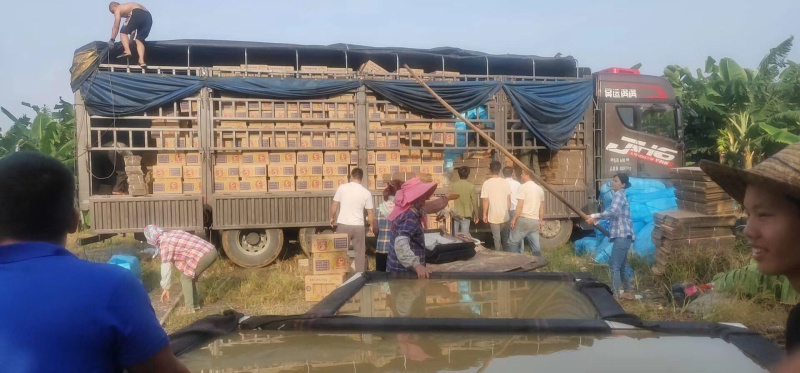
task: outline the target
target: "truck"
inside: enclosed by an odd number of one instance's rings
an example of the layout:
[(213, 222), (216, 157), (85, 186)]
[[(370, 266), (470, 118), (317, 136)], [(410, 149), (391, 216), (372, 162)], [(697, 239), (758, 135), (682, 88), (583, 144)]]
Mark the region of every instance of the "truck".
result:
[[(612, 68), (593, 73), (571, 57), (494, 55), (452, 48), (418, 49), (348, 45), (313, 46), (252, 42), (181, 40), (148, 42), (148, 68), (111, 62), (105, 43), (90, 43), (76, 51), (71, 72), (76, 106), (78, 203), (94, 234), (139, 233), (148, 224), (200, 233), (219, 243), (230, 260), (243, 267), (267, 266), (279, 257), (286, 238), (296, 234), (301, 248), (308, 253), (311, 234), (329, 229), (328, 216), (333, 194), (354, 166), (365, 170), (364, 185), (371, 190), (378, 205), (385, 182), (398, 172), (428, 172), (445, 192), (455, 166), (472, 166), (472, 179), (478, 189), (491, 159), (507, 163), (502, 154), (492, 153), (490, 145), (452, 116), (425, 114), (431, 98), (415, 92), (413, 78), (401, 66), (407, 65), (436, 88), (532, 85), (585, 84), (592, 86), (580, 113), (569, 124), (568, 140), (553, 145), (545, 122), (540, 128), (521, 112), (519, 104), (505, 89), (494, 89), (463, 110), (479, 127), (536, 171), (569, 201), (588, 214), (599, 210), (599, 187), (619, 172), (642, 178), (669, 179), (669, 169), (683, 164), (683, 151), (680, 103), (668, 81), (660, 77), (641, 75), (637, 70)], [(544, 250), (566, 243), (576, 226), (588, 229), (573, 212), (548, 193), (542, 243)], [(129, 173), (129, 186), (140, 195), (111, 193), (122, 167)], [(141, 157), (129, 165), (118, 156), (122, 153)]]

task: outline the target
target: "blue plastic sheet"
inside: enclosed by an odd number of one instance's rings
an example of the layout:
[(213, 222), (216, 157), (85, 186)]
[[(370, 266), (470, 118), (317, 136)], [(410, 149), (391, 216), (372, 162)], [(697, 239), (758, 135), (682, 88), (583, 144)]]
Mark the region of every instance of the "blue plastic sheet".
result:
[[(654, 212), (676, 209), (677, 206), (673, 188), (667, 188), (661, 181), (650, 179), (630, 178), (631, 187), (625, 190), (630, 206), (635, 235), (635, 240), (633, 244), (633, 250), (640, 257), (646, 259), (651, 265), (655, 260), (655, 245), (651, 239), (651, 233), (654, 228), (653, 221)], [(596, 229), (594, 237), (586, 237), (575, 242), (575, 250), (577, 255), (592, 255), (597, 263), (607, 263), (611, 250), (612, 244), (606, 236)], [(610, 206), (612, 195), (609, 181), (600, 187), (600, 200), (604, 206)], [(607, 221), (600, 222), (607, 228)]]
[[(452, 113), (440, 103), (421, 85), (415, 81), (364, 81), (365, 85), (388, 100), (413, 112), (434, 118), (452, 118)], [(500, 82), (479, 81), (477, 82), (427, 82), (428, 86), (457, 111), (462, 112), (472, 109), (487, 102), (501, 87)]]

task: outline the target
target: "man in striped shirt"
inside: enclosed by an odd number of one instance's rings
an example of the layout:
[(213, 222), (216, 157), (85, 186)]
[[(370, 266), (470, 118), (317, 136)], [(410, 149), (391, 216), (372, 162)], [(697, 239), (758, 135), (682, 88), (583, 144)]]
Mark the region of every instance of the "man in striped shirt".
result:
[(609, 220), (609, 227), (610, 239), (613, 243), (612, 250), (609, 260), (609, 265), (611, 273), (612, 289), (616, 296), (621, 296), (620, 286), (626, 291), (631, 290), (631, 285), (625, 269), (627, 262), (627, 255), (634, 239), (633, 226), (629, 204), (624, 190), (631, 186), (628, 175), (623, 173), (616, 174), (610, 184), (613, 191), (612, 204), (602, 212), (593, 214), (586, 220), (592, 226), (599, 220)]
[(171, 284), (171, 277), (173, 264), (181, 273), (181, 282), (185, 305), (189, 312), (194, 312), (200, 308), (199, 304), (196, 284), (197, 280), (202, 274), (217, 258), (217, 252), (212, 244), (192, 234), (182, 231), (175, 231), (165, 232), (160, 228), (154, 225), (148, 225), (144, 233), (148, 243), (158, 248), (158, 254), (161, 258), (161, 285), (163, 290), (160, 301), (169, 301), (169, 291)]

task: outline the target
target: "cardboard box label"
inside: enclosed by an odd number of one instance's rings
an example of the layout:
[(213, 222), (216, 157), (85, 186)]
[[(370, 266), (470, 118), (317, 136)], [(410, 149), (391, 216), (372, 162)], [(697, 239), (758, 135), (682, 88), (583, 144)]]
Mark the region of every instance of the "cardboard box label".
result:
[(183, 191), (182, 179), (178, 178), (168, 178), (166, 179), (157, 179), (153, 181), (153, 194), (181, 194)]
[(157, 155), (157, 164), (161, 165), (165, 165), (172, 164), (182, 165), (186, 164), (186, 158), (185, 154), (181, 153), (170, 153), (166, 154), (162, 153)]
[(341, 185), (347, 183), (347, 176), (325, 176), (323, 179), (323, 190), (335, 190)]
[(269, 163), (281, 163), (296, 164), (296, 152), (274, 152), (269, 154)]
[(400, 162), (400, 151), (376, 151), (376, 162)]
[(265, 165), (269, 163), (270, 159), (270, 153), (266, 152), (247, 152), (242, 154), (242, 164), (256, 164)]
[(312, 163), (319, 164), (323, 163), (323, 151), (308, 151), (306, 152), (297, 152), (297, 163)]
[(200, 179), (185, 179), (183, 182), (183, 194), (198, 194), (202, 192), (202, 183)]
[(268, 172), (270, 177), (277, 176), (275, 177), (286, 176), (295, 176), (295, 164), (268, 164)]
[(324, 176), (347, 176), (349, 173), (349, 164), (323, 164), (323, 172)]
[[(298, 164), (296, 167), (296, 176), (323, 176), (323, 164), (311, 165), (302, 165)], [(299, 183), (298, 185), (298, 191), (299, 189)]]
[(318, 191), (322, 190), (322, 184), (323, 178), (320, 176), (302, 176), (297, 178), (296, 185), (296, 191)]
[(187, 153), (185, 156), (185, 161), (186, 165), (199, 165), (201, 164), (201, 160), (200, 155), (199, 153)]
[(242, 178), (257, 177), (262, 177), (267, 176), (267, 165), (242, 165), (239, 169), (239, 173)]
[(268, 191), (272, 192), (285, 191), (295, 191), (295, 181), (294, 177), (270, 177), (268, 181)]
[(346, 278), (346, 274), (340, 273), (339, 274), (319, 275), (307, 275), (304, 280), (305, 292), (305, 300), (309, 302), (316, 302), (323, 299), (332, 292), (344, 282)]
[(215, 177), (237, 177), (240, 175), (239, 170), (239, 165), (216, 165), (214, 168), (214, 173)]
[(214, 192), (234, 192), (239, 191), (239, 179), (232, 177), (216, 177), (214, 183)]
[(174, 164), (169, 165), (158, 165), (153, 167), (153, 177), (157, 179), (177, 178), (181, 178), (183, 173), (183, 166)]
[(198, 179), (202, 177), (201, 172), (201, 166), (190, 166), (186, 165), (188, 166), (182, 166), (182, 175), (184, 179)]
[(334, 233), (330, 234), (316, 234), (311, 236), (311, 253), (319, 253), (337, 251), (347, 251), (349, 247), (348, 235), (341, 233)]
[(242, 161), (242, 155), (237, 153), (229, 154), (225, 153), (221, 153), (216, 156), (216, 163), (219, 164), (240, 164)]
[(349, 258), (346, 251), (336, 251), (332, 252), (326, 252), (314, 254), (312, 257), (312, 273), (316, 275), (319, 274), (323, 274), (346, 273), (349, 269)]
[(263, 191), (263, 192), (267, 191), (267, 177), (243, 177), (239, 184), (240, 191), (245, 192)]

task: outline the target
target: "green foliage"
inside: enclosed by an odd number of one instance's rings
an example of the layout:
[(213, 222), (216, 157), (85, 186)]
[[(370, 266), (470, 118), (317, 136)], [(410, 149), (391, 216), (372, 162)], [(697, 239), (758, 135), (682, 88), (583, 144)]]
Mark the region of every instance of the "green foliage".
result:
[(800, 295), (792, 287), (788, 280), (785, 276), (768, 276), (761, 273), (757, 270), (756, 264), (753, 263), (743, 268), (733, 270), (726, 273), (720, 273), (714, 277), (713, 284), (715, 289), (721, 291), (740, 294), (751, 298), (763, 294), (772, 295), (783, 304), (796, 304), (800, 299)]
[(701, 159), (711, 159), (746, 168), (750, 167), (764, 157), (793, 141), (800, 130), (800, 65), (787, 59), (794, 40), (790, 37), (771, 50), (762, 60), (756, 70), (744, 68), (731, 58), (721, 58), (718, 63), (712, 56), (707, 58), (704, 70), (698, 69), (694, 76), (688, 69), (675, 65), (666, 66), (663, 74), (670, 82), (683, 104), (683, 117), (685, 121), (685, 138), (688, 162), (695, 162)]
[(23, 105), (32, 109), (35, 115), (32, 120), (26, 115), (17, 117), (4, 108), (0, 108), (0, 111), (13, 121), (13, 125), (3, 134), (0, 134), (0, 159), (16, 151), (37, 151), (56, 158), (72, 170), (75, 165), (75, 148), (76, 142), (74, 106), (61, 98), (59, 103), (54, 106), (52, 110), (46, 107), (22, 103)]

